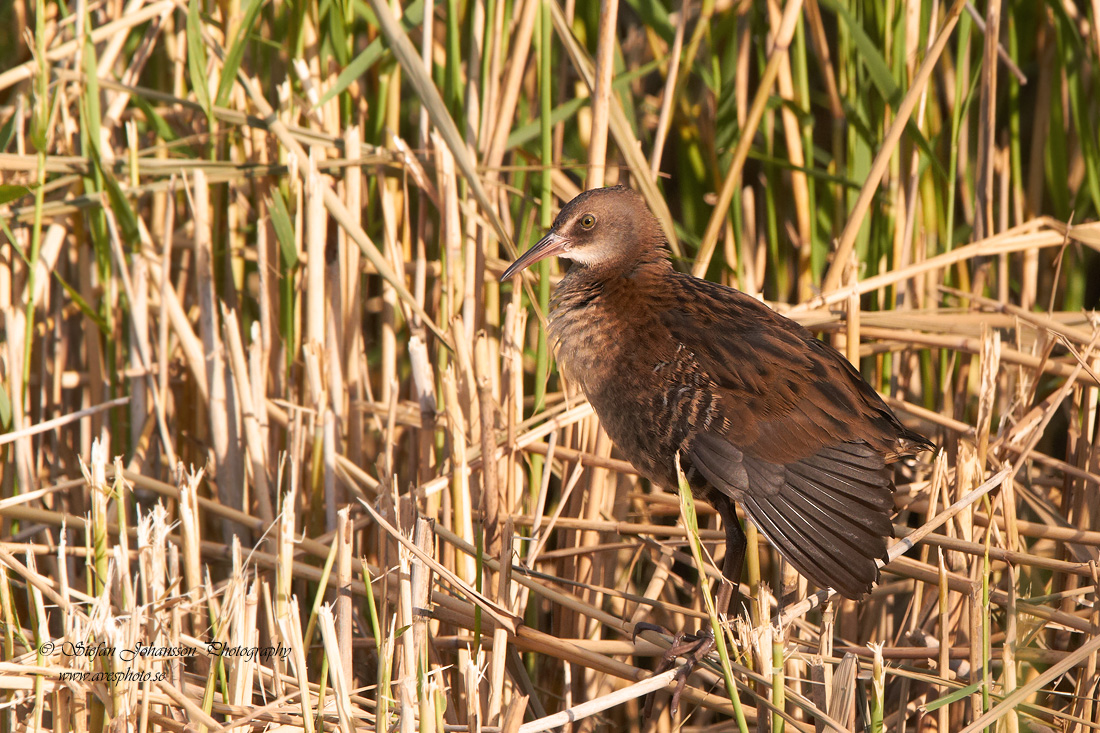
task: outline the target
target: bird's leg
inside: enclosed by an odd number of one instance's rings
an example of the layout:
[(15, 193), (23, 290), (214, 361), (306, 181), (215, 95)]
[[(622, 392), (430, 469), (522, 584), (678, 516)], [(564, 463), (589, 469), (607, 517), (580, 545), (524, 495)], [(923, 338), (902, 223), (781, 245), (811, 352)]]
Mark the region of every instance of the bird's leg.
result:
[(721, 517), (726, 536), (725, 554), (722, 571), (726, 582), (719, 586), (716, 601), (716, 613), (720, 616), (728, 614), (732, 599), (736, 596), (740, 597), (739, 588), (747, 547), (747, 538), (737, 518), (733, 501), (715, 501), (715, 507)]
[[(740, 597), (739, 586), (747, 545), (747, 539), (737, 518), (733, 502), (728, 499), (711, 501), (722, 519), (726, 535), (726, 547), (722, 570), (724, 579), (719, 585), (716, 598), (715, 612), (718, 617), (727, 616), (734, 594)], [(680, 697), (690, 673), (715, 647), (715, 637), (708, 623), (695, 634), (679, 634), (666, 652), (657, 671), (657, 675), (671, 668), (677, 658), (684, 656), (687, 660), (677, 673), (677, 685), (674, 691), (670, 711), (675, 713), (678, 708)], [(646, 704), (645, 714), (648, 718), (652, 711), (653, 698), (652, 694)]]

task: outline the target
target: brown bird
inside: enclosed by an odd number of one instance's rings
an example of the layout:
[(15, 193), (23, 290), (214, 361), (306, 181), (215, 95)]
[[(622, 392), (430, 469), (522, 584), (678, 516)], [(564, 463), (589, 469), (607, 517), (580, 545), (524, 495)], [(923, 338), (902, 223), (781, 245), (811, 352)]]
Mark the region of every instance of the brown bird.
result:
[(923, 437), (907, 429), (839, 351), (817, 339), (803, 327), (738, 290), (674, 271), (663, 230), (638, 193), (621, 186), (583, 192), (562, 209), (548, 234), (515, 261), (500, 278), (504, 281), (537, 261), (553, 255), (573, 261), (552, 298), (549, 327), (561, 373), (581, 387), (611, 439), (641, 474), (668, 491), (677, 489), (675, 459), (677, 452), (694, 495), (709, 502), (721, 516), (727, 538), (723, 574), (730, 582), (719, 589), (718, 611), (725, 613), (741, 573), (747, 541), (734, 511), (735, 502), (789, 563), (810, 581), (854, 600), (869, 591), (880, 575), (876, 560), (886, 558), (894, 489), (888, 462), (933, 445)]

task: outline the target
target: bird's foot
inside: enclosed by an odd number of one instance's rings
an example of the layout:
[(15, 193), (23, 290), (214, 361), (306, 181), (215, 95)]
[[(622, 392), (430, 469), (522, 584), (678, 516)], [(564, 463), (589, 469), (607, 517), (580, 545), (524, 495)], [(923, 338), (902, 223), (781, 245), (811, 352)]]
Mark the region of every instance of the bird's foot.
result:
[(643, 631), (652, 631), (670, 636), (673, 636), (672, 632), (660, 625), (648, 622), (640, 621), (635, 624), (632, 634), (631, 641), (636, 644), (638, 638)]
[[(665, 653), (655, 673), (660, 675), (673, 667), (677, 659), (682, 657), (687, 659), (678, 670), (674, 679), (677, 683), (673, 693), (670, 710), (673, 715), (678, 710), (680, 699), (688, 678), (696, 665), (703, 661), (715, 647), (715, 641), (712, 631), (708, 628), (704, 628), (692, 634), (680, 634), (675, 637), (673, 643)], [(635, 625), (634, 635), (635, 639), (640, 632), (646, 629), (660, 631), (665, 631), (661, 627), (646, 623)], [(655, 695), (650, 693), (645, 705), (645, 718), (651, 718)]]

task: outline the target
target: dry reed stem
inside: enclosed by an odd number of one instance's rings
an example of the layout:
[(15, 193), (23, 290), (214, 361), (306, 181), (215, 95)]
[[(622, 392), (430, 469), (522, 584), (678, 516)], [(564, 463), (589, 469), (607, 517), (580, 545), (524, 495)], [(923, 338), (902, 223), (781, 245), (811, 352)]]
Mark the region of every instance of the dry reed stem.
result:
[(618, 7), (618, 0), (600, 0), (598, 26), (597, 51), (592, 88), (592, 119), (590, 127), (586, 184), (587, 189), (604, 187), (610, 100), (614, 53), (616, 42)]
[(236, 395), (241, 403), (241, 413), (248, 453), (252, 469), (251, 475), (255, 485), (254, 493), (257, 497), (260, 519), (264, 526), (270, 525), (274, 518), (267, 468), (269, 464), (256, 408), (253, 399), (255, 391), (250, 382), (243, 347), (240, 338), (240, 331), (236, 315), (222, 304), (221, 307), (225, 338), (229, 346), (229, 367), (237, 388)]
[[(124, 17), (111, 21), (89, 31), (94, 44), (108, 38), (118, 37), (121, 32), (142, 24), (154, 18), (164, 18), (177, 4), (176, 0), (161, 0)], [(0, 74), (0, 92), (17, 83), (32, 78), (36, 61), (27, 61)], [(47, 61), (58, 61), (65, 60), (72, 56), (82, 41), (70, 41), (57, 45), (47, 52)]]
[[(648, 172), (648, 164), (641, 153), (640, 146), (617, 98), (612, 96), (609, 102), (609, 126), (618, 147), (634, 176), (634, 183), (661, 224), (674, 256), (681, 257), (681, 249), (668, 206)], [(582, 77), (591, 94), (595, 86), (594, 72), (586, 51), (575, 39), (568, 22), (557, 3), (551, 3), (551, 12), (556, 33), (565, 46), (574, 69)]]
[[(759, 82), (757, 91), (742, 130), (730, 167), (727, 171), (698, 254), (692, 267), (692, 274), (700, 278), (706, 273), (716, 246), (717, 240), (735, 191), (741, 179), (742, 169), (748, 154), (751, 142), (764, 114), (766, 103), (793, 35), (802, 5), (802, 0), (788, 0), (771, 44), (768, 62)], [(846, 262), (850, 253), (846, 251), (842, 251), (836, 256)]]

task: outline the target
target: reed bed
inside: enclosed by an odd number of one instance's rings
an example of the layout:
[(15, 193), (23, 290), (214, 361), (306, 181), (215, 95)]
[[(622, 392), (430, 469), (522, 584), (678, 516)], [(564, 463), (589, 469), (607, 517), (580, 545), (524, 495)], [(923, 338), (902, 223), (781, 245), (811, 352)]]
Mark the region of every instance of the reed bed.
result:
[[(1100, 729), (1100, 319), (1099, 5), (1091, 3), (831, 0), (660, 2), (249, 0), (15, 0), (0, 11), (0, 730), (392, 731), (691, 730), (1086, 731)], [(723, 538), (712, 511), (645, 483), (617, 455), (583, 398), (555, 372), (544, 323), (557, 264), (544, 261), (525, 282), (497, 283), (504, 266), (548, 227), (558, 206), (584, 188), (618, 182), (642, 190), (666, 230), (678, 268), (740, 287), (818, 332), (848, 355), (904, 419), (940, 447), (898, 466), (896, 541), (876, 591), (857, 604), (806, 587), (752, 531), (745, 594), (755, 600), (734, 619), (708, 618)], [(689, 676), (677, 712), (669, 704), (677, 669), (653, 674), (671, 638), (638, 622), (676, 631), (716, 627), (727, 651)]]

